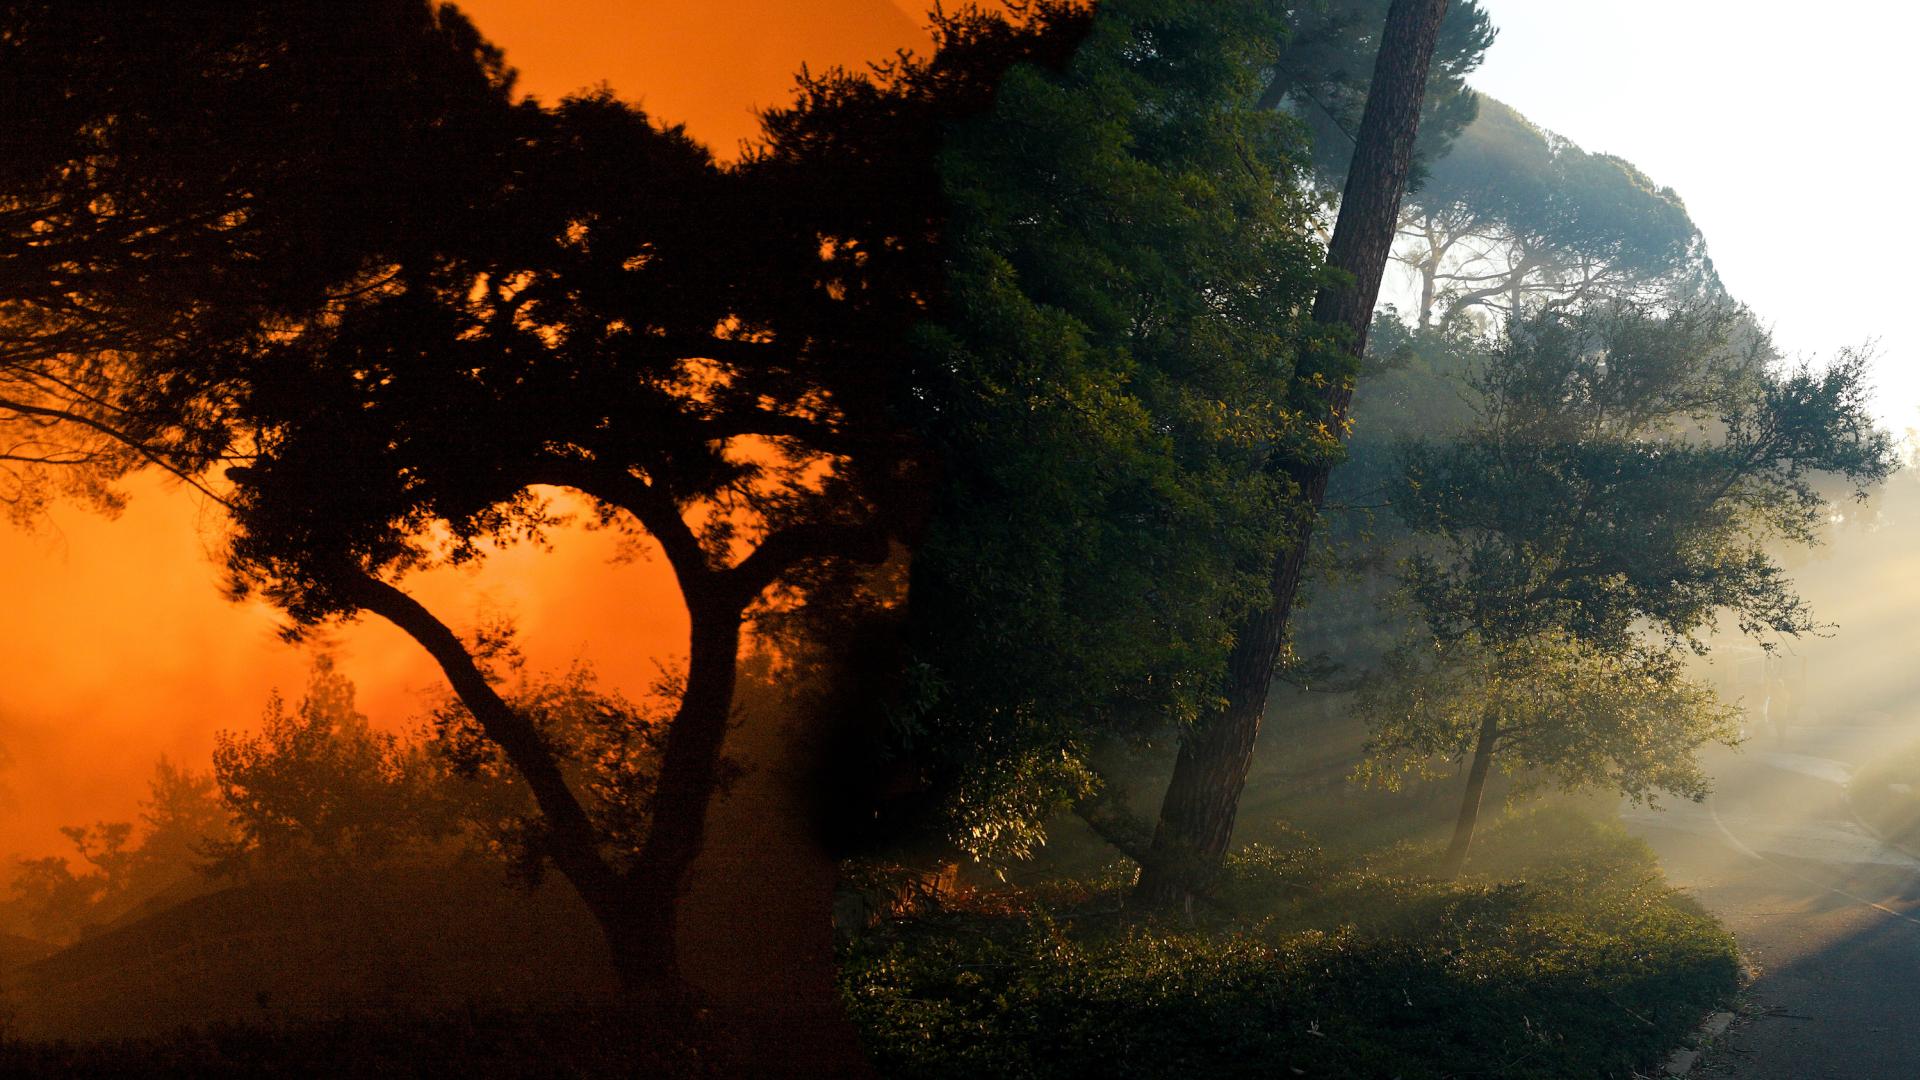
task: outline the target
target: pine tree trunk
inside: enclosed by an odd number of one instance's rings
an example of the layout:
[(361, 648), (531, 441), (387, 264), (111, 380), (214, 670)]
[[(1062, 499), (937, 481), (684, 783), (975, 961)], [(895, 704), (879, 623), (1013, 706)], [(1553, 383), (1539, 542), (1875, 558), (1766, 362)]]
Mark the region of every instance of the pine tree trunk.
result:
[(1457, 877), (1463, 868), (1472, 840), (1498, 736), (1498, 717), (1490, 711), (1482, 721), (1462, 803), (1451, 842), (1442, 860), (1440, 875), (1447, 881)]
[[(1241, 627), (1230, 657), (1226, 707), (1203, 719), (1184, 741), (1163, 804), (1151, 854), (1134, 892), (1136, 902), (1154, 906), (1183, 905), (1217, 873), (1230, 841), (1255, 742), (1305, 564), (1312, 525), (1324, 498), (1331, 463), (1309, 463), (1286, 471), (1298, 488), (1301, 512), (1272, 572), (1270, 604)], [(1321, 404), (1330, 431), (1343, 433), (1352, 391), (1351, 372), (1364, 350), (1367, 332), (1397, 228), (1399, 207), (1407, 185), (1430, 63), (1448, 0), (1394, 0), (1389, 11), (1335, 231), (1328, 249), (1328, 264), (1353, 276), (1351, 284), (1322, 288), (1312, 311), (1316, 323), (1346, 330), (1346, 356), (1327, 366), (1328, 387)]]

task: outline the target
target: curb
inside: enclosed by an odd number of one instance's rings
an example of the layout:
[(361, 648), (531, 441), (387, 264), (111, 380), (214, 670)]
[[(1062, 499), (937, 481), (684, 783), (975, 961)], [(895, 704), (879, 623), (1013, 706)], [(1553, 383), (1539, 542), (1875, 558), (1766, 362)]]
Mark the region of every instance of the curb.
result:
[(1709, 1015), (1691, 1039), (1692, 1046), (1674, 1049), (1662, 1067), (1660, 1075), (1666, 1077), (1685, 1077), (1690, 1073), (1711, 1041), (1725, 1034), (1735, 1017), (1732, 1011), (1717, 1011)]

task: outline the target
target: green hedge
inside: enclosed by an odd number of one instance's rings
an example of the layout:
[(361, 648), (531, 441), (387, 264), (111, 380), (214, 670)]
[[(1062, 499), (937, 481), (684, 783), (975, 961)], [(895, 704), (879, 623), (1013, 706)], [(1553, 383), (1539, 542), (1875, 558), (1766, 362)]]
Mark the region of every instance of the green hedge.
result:
[(1402, 873), (1426, 855), (1410, 850), (1362, 866), (1330, 864), (1305, 847), (1246, 852), (1223, 898), (1238, 910), (1208, 917), (1202, 925), (1134, 920), (1118, 908), (1121, 892), (1115, 883), (1017, 896), (999, 894), (973, 906), (892, 924), (846, 948), (842, 990), (884, 1074), (897, 1077), (1399, 1076), (1623, 1077), (1663, 1056), (1737, 986), (1739, 967), (1733, 939), (1699, 907), (1666, 887), (1645, 847), (1606, 826), (1553, 812), (1516, 821), (1490, 834), (1478, 861), (1502, 877), (1439, 884)]

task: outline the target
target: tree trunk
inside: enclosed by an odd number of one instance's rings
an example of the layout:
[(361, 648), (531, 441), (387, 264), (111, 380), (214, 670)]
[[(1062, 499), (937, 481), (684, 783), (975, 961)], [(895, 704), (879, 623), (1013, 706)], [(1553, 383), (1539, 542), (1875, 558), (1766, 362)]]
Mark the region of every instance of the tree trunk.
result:
[(1490, 710), (1482, 721), (1461, 808), (1451, 842), (1442, 860), (1440, 874), (1445, 879), (1450, 880), (1458, 876), (1467, 858), (1498, 737), (1498, 719)]
[[(1301, 512), (1274, 564), (1269, 605), (1241, 626), (1230, 658), (1226, 705), (1219, 713), (1203, 718), (1183, 742), (1162, 808), (1151, 854), (1135, 890), (1136, 901), (1155, 906), (1183, 904), (1218, 871), (1229, 842), (1267, 697), (1284, 643), (1288, 621), (1303, 572), (1313, 522), (1324, 499), (1331, 461), (1294, 464), (1286, 472), (1298, 489)], [(1394, 0), (1389, 10), (1335, 230), (1328, 251), (1328, 264), (1353, 276), (1350, 284), (1322, 288), (1312, 312), (1316, 323), (1345, 330), (1345, 353), (1337, 357), (1302, 357), (1303, 368), (1320, 365), (1328, 383), (1321, 404), (1329, 430), (1343, 438), (1355, 370), (1396, 233), (1400, 204), (1407, 185), (1429, 68), (1447, 0)]]
[[(614, 936), (626, 980), (688, 979), (727, 966), (743, 942), (771, 935), (780, 939), (757, 951), (771, 963), (808, 965), (811, 970), (790, 972), (783, 988), (766, 978), (730, 983), (727, 994), (710, 992), (708, 1003), (721, 1011), (735, 1039), (736, 1065), (754, 1075), (872, 1076), (873, 1072), (837, 994), (831, 945), (832, 883), (838, 868), (826, 863), (814, 888), (804, 881), (787, 881), (753, 920), (734, 919), (716, 938), (714, 910), (684, 920), (679, 909), (705, 845), (708, 823), (722, 786), (722, 751), (733, 717), (743, 612), (768, 587), (800, 561), (825, 556), (878, 564), (889, 555), (886, 531), (876, 525), (802, 523), (775, 530), (735, 567), (717, 569), (672, 500), (626, 470), (571, 461), (549, 461), (538, 480), (569, 487), (630, 513), (661, 545), (689, 610), (690, 642), (687, 684), (670, 728), (652, 804), (649, 834), (631, 871), (630, 922)], [(687, 937), (690, 963), (683, 970), (676, 948)], [(780, 808), (801, 816), (811, 810), (795, 799)], [(755, 822), (762, 841), (779, 826)], [(778, 860), (768, 860), (761, 873), (778, 873)], [(782, 730), (778, 740), (791, 743), (794, 733)]]
[(414, 639), (432, 656), (456, 693), (491, 742), (498, 746), (532, 792), (546, 827), (546, 849), (556, 868), (572, 884), (605, 933), (616, 956), (624, 950), (622, 925), (626, 920), (626, 884), (600, 853), (597, 834), (586, 811), (567, 784), (558, 763), (533, 724), (503, 701), (457, 635), (418, 601), (397, 587), (366, 573), (350, 570), (342, 573), (339, 586), (362, 608), (387, 620)]
[(1422, 262), (1419, 268), (1421, 279), (1421, 291), (1417, 327), (1423, 330), (1432, 325), (1432, 311), (1437, 291), (1437, 274), (1442, 255), (1437, 249), (1430, 253), (1428, 260)]
[[(638, 966), (622, 974), (623, 981), (654, 981), (666, 986), (679, 981), (676, 908), (690, 868), (704, 845), (707, 816), (720, 780), (721, 751), (731, 714), (736, 679), (743, 605), (722, 594), (716, 583), (699, 584), (684, 578), (690, 618), (690, 644), (687, 680), (680, 704), (666, 734), (666, 743), (651, 805), (647, 837), (630, 872), (630, 917), (633, 921), (622, 935), (635, 940), (627, 959)], [(641, 937), (653, 937), (651, 943), (640, 945)]]
[(605, 933), (616, 974), (626, 991), (648, 995), (676, 993), (680, 989), (675, 908), (688, 868), (701, 846), (708, 807), (717, 784), (719, 753), (732, 703), (742, 606), (723, 596), (689, 603), (692, 625), (687, 688), (670, 731), (653, 802), (652, 828), (633, 869), (621, 875), (602, 856), (595, 828), (536, 729), (501, 698), (455, 633), (416, 600), (393, 585), (362, 574), (349, 587), (358, 604), (406, 631), (433, 656), (464, 705), (532, 791), (546, 828), (546, 851), (557, 869), (571, 882)]
[[(792, 562), (815, 554), (813, 544), (831, 544), (843, 531), (788, 529), (740, 567), (714, 571), (686, 556), (700, 552), (697, 544), (666, 545), (691, 619), (687, 681), (667, 738), (651, 805), (649, 834), (630, 869), (618, 873), (602, 854), (592, 822), (534, 727), (500, 698), (457, 635), (405, 592), (370, 575), (354, 574), (346, 586), (361, 607), (392, 622), (428, 650), (483, 729), (532, 789), (548, 830), (548, 853), (604, 931), (613, 968), (625, 992), (642, 997), (678, 998), (689, 987), (680, 962), (680, 905), (694, 861), (703, 852), (710, 809), (723, 785), (722, 749), (732, 719), (744, 609)], [(736, 1064), (758, 1075), (865, 1077), (874, 1074), (834, 990), (831, 947), (821, 949), (809, 994), (730, 1007), (728, 1028), (739, 1038)], [(830, 931), (831, 881), (801, 893), (819, 897), (795, 917), (817, 919), (823, 940)], [(735, 935), (751, 936), (768, 924), (730, 928)]]

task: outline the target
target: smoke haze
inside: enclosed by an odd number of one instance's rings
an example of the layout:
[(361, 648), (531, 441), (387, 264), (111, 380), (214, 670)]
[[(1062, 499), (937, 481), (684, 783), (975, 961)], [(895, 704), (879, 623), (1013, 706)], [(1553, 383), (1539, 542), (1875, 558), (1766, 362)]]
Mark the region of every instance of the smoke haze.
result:
[[(133, 817), (157, 757), (204, 769), (218, 730), (253, 728), (271, 690), (297, 699), (315, 648), (329, 648), (359, 689), (361, 706), (379, 726), (402, 727), (443, 685), (436, 669), (412, 641), (378, 621), (359, 622), (303, 647), (285, 644), (269, 607), (225, 600), (217, 554), (223, 527), (219, 514), (182, 487), (143, 475), (127, 485), (131, 505), (115, 520), (65, 505), (33, 532), (0, 527), (0, 587), (7, 601), (0, 623), (0, 851), (37, 855), (68, 851), (58, 826)], [(755, 128), (754, 110), (786, 101), (799, 66), (857, 65), (928, 44), (918, 21), (887, 0), (836, 0), (798, 5), (769, 0), (719, 0), (696, 4), (635, 4), (613, 0), (537, 3), (526, 0), (480, 0), (461, 5), (521, 73), (521, 89), (547, 101), (602, 82), (730, 157)], [(610, 566), (622, 550), (618, 536), (575, 527), (556, 533), (551, 553), (524, 545), (498, 554), (477, 569), (439, 571), (416, 580), (413, 590), (456, 629), (496, 616), (512, 616), (531, 664), (548, 669), (591, 662), (607, 685), (637, 698), (684, 648), (685, 618), (663, 561), (643, 557)]]

